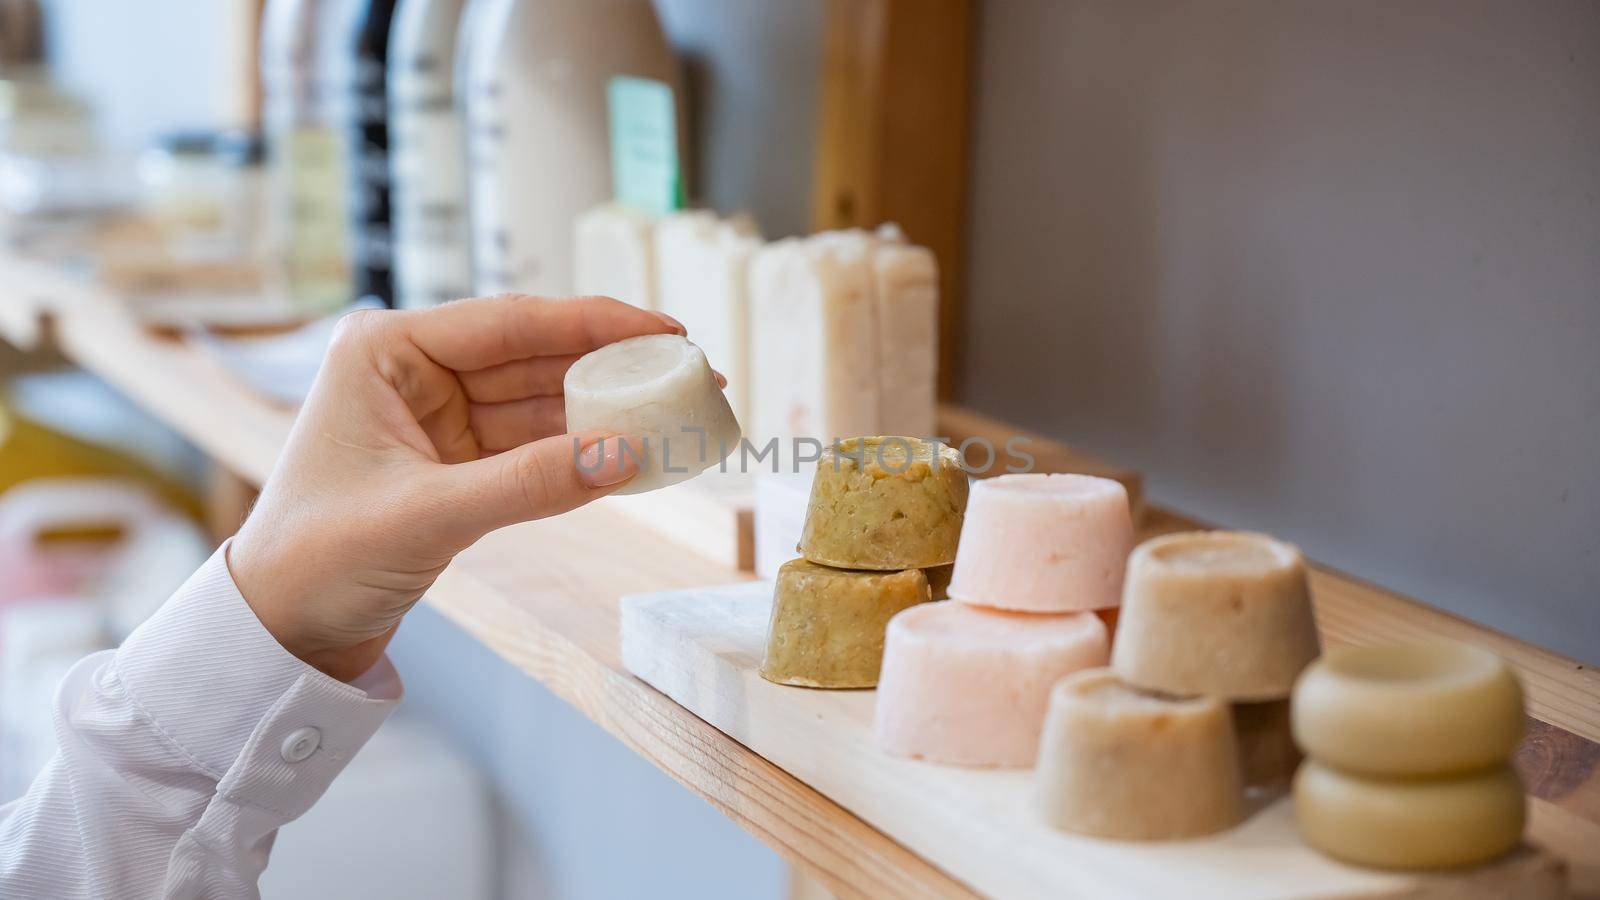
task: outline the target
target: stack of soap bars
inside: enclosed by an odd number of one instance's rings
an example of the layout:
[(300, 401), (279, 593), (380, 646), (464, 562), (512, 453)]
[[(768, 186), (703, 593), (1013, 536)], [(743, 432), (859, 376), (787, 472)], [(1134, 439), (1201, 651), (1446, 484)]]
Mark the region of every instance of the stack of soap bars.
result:
[(934, 599), (930, 578), (943, 583), (942, 569), (954, 562), (968, 496), (967, 476), (953, 448), (905, 437), (852, 438), (824, 451), (818, 463), (799, 549), (802, 555), (779, 568), (762, 676), (776, 683), (821, 688), (871, 688), (878, 683), (887, 623), (897, 613)]
[(1118, 482), (1081, 475), (1007, 475), (975, 483), (948, 591), (951, 601), (907, 610), (889, 624), (874, 728), (878, 745), (891, 754), (973, 766), (1028, 766), (1034, 764), (1050, 690), (1061, 678), (1085, 668), (1104, 665), (1109, 647), (1108, 629), (1094, 611), (1117, 606), (1133, 532), (1126, 491)]
[(1523, 787), (1510, 761), (1525, 726), (1522, 693), (1514, 673), (1495, 655), (1460, 643), (1419, 643), (1347, 648), (1334, 652), (1307, 671), (1293, 694), (1294, 735), (1310, 757), (1294, 779), (1294, 810), (1305, 840), (1332, 856), (1358, 864), (1388, 868), (1443, 868), (1484, 862), (1517, 846), (1526, 819)]
[[(1129, 558), (1120, 619), (1109, 670), (1085, 673), (1056, 687), (1038, 767), (1038, 804), (1045, 819), (1057, 827), (1098, 836), (1129, 839), (1168, 839), (1196, 836), (1230, 827), (1243, 819), (1243, 790), (1248, 780), (1282, 781), (1295, 763), (1284, 704), (1301, 670), (1318, 655), (1319, 645), (1311, 608), (1304, 562), (1298, 549), (1260, 534), (1197, 531), (1145, 541)], [(1235, 734), (1234, 708), (1244, 710), (1250, 733)]]

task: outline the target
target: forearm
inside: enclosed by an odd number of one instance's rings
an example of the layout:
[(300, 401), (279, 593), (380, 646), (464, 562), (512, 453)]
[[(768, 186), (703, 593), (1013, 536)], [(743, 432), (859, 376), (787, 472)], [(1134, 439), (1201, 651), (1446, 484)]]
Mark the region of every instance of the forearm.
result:
[(23, 798), (0, 810), (0, 897), (252, 897), (277, 828), (305, 812), (394, 708), (400, 693), (399, 681), (385, 659), (352, 685), (335, 681), (292, 656), (263, 628), (234, 586), (221, 551), (118, 651), (97, 654), (79, 663), (64, 681), (56, 699), (57, 755)]

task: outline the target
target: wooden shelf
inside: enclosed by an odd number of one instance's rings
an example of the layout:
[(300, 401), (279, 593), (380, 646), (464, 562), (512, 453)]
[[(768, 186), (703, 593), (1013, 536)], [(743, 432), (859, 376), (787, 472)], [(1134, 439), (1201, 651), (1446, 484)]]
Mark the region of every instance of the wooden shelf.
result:
[[(742, 573), (664, 541), (622, 510), (598, 504), (558, 518), (497, 531), (461, 555), (443, 575), (427, 600), (471, 633), (790, 860), (801, 865), (841, 896), (964, 896), (973, 893), (934, 860), (926, 860), (624, 671), (618, 648), (618, 599), (624, 595), (738, 581)], [(199, 351), (179, 341), (151, 335), (134, 323), (118, 302), (96, 289), (35, 264), (0, 257), (0, 334), (24, 346), (51, 332), (65, 355), (108, 381), (239, 475), (258, 484), (265, 479), (288, 433), (293, 413), (248, 391)], [(1600, 893), (1600, 675), (1588, 667), (1321, 567), (1313, 575), (1319, 622), (1329, 646), (1424, 634), (1448, 636), (1490, 648), (1515, 664), (1527, 686), (1532, 735), (1519, 756), (1533, 797), (1530, 838), (1569, 860), (1577, 888)], [(942, 412), (942, 429), (959, 436), (981, 433), (1002, 439), (1014, 430), (968, 411), (952, 408)], [(1141, 530), (1145, 536), (1191, 527), (1193, 520), (1150, 505)], [(1059, 445), (1043, 441), (1042, 465), (1079, 466), (1084, 459)], [(40, 315), (48, 317), (50, 328), (38, 329)]]

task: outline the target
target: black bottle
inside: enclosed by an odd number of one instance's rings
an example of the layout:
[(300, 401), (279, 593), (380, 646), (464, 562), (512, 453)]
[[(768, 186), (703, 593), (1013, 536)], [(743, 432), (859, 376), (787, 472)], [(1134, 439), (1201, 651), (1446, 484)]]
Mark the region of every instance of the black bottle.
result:
[(352, 29), (354, 57), (350, 120), (353, 131), (351, 141), (352, 264), (357, 299), (375, 299), (387, 306), (394, 306), (393, 273), (394, 244), (391, 219), (387, 73), (386, 62), (390, 28), (397, 0), (365, 0)]

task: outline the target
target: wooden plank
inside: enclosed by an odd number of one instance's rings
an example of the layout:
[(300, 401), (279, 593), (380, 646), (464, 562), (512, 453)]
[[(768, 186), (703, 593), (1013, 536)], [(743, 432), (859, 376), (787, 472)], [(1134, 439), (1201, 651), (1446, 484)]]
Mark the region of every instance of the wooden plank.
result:
[(658, 692), (620, 670), (617, 599), (624, 592), (734, 578), (736, 573), (658, 539), (645, 526), (598, 504), (558, 518), (496, 531), (459, 556), (426, 599), (503, 657), (543, 683), (619, 739), (818, 880), (838, 897), (957, 897), (971, 894), (948, 876)]
[(912, 240), (933, 250), (941, 268), (939, 396), (950, 397), (958, 377), (964, 277), (969, 88), (972, 33), (972, 4), (967, 0), (827, 0), (819, 129), (813, 195), (813, 226), (818, 229), (871, 227), (886, 221), (898, 222)]
[(1496, 894), (1561, 897), (1560, 866), (1551, 856), (1527, 849), (1469, 876), (1439, 876), (1366, 870), (1340, 864), (1314, 851), (1299, 839), (1286, 797), (1266, 801), (1243, 825), (1218, 835), (1178, 842), (1116, 842), (1071, 835), (1046, 826), (1031, 811), (1029, 770), (955, 767), (890, 757), (875, 748), (871, 736), (875, 691), (821, 691), (774, 685), (758, 676), (771, 604), (771, 586), (763, 581), (625, 597), (622, 609), (622, 656), (627, 668), (706, 720), (985, 895), (997, 897), (1083, 896), (1123, 897), (1458, 896), (1486, 880)]

